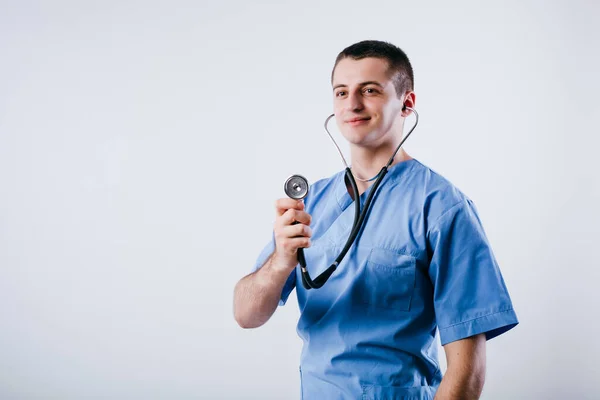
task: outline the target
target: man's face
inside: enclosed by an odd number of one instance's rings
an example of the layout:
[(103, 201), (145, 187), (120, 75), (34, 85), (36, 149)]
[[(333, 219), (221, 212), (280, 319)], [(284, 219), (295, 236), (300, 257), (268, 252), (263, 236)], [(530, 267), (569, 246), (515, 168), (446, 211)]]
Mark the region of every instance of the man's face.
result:
[(359, 60), (345, 58), (340, 61), (335, 68), (333, 78), (334, 111), (338, 127), (343, 135), (350, 143), (367, 147), (374, 147), (390, 139), (390, 132), (394, 133), (397, 128), (401, 129), (402, 123), (401, 113), (403, 105), (403, 101), (397, 97), (396, 91), (392, 80), (387, 71), (388, 65), (387, 61), (377, 58), (366, 58)]

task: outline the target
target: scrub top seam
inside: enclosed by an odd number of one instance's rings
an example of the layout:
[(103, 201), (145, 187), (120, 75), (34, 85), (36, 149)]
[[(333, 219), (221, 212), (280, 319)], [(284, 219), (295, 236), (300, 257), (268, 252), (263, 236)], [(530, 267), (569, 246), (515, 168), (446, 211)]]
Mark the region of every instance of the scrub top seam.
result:
[(424, 252), (416, 251), (406, 251), (403, 249), (407, 246), (401, 247), (380, 246), (376, 245), (368, 245), (359, 247), (367, 247), (371, 249), (371, 251), (374, 249), (381, 250), (385, 250), (397, 253), (397, 255), (402, 255), (414, 258), (419, 261), (423, 261), (422, 258), (425, 254)]
[(461, 207), (464, 202), (465, 202), (465, 198), (463, 198), (460, 200), (445, 211), (439, 216), (433, 224), (431, 228), (429, 228), (427, 234), (428, 234), (437, 227), (442, 221), (444, 217), (445, 217), (452, 211), (456, 208)]
[(466, 320), (446, 326), (447, 327), (442, 327), (438, 328), (441, 330), (445, 330), (451, 328), (455, 326), (460, 325), (480, 319), (488, 317), (492, 315), (508, 312), (506, 311), (513, 311), (513, 307), (510, 307), (510, 308), (493, 312), (477, 317)]
[[(390, 179), (390, 183), (396, 183), (411, 172), (415, 167), (415, 163), (410, 163), (406, 165), (406, 170), (396, 174)], [(417, 159), (413, 158), (411, 159), (410, 159), (400, 163), (400, 164), (405, 163), (412, 161), (413, 161), (422, 165)]]

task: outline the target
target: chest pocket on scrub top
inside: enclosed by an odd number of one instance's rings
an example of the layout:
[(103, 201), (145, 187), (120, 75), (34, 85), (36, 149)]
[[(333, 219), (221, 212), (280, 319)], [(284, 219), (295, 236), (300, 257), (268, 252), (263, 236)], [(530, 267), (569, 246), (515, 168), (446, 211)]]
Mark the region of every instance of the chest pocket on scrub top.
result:
[(416, 258), (393, 250), (377, 248), (373, 248), (370, 252), (361, 273), (357, 280), (357, 298), (359, 302), (378, 308), (393, 311), (409, 311), (415, 286), (416, 274)]

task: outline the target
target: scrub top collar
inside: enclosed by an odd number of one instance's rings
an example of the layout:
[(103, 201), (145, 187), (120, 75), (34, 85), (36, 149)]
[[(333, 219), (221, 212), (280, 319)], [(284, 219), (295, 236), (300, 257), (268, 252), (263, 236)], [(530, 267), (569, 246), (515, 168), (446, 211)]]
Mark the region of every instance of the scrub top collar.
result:
[[(394, 184), (405, 174), (404, 172), (409, 170), (414, 164), (419, 162), (414, 158), (394, 164), (388, 168), (388, 172), (379, 186), (380, 190), (383, 185), (389, 186)], [(344, 180), (345, 173), (342, 171), (336, 175), (335, 181), (334, 192), (339, 206), (342, 211), (346, 209), (353, 201), (346, 187)], [(364, 193), (361, 194), (361, 204), (363, 204), (375, 181), (374, 180)]]

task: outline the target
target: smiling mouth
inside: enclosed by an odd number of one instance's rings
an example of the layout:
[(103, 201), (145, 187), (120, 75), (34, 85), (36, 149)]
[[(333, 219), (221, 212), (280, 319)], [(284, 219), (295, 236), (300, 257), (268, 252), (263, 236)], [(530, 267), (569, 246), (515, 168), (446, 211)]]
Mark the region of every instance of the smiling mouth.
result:
[(360, 125), (368, 122), (371, 118), (370, 117), (367, 117), (363, 118), (358, 118), (352, 119), (347, 121), (347, 123), (353, 126)]

